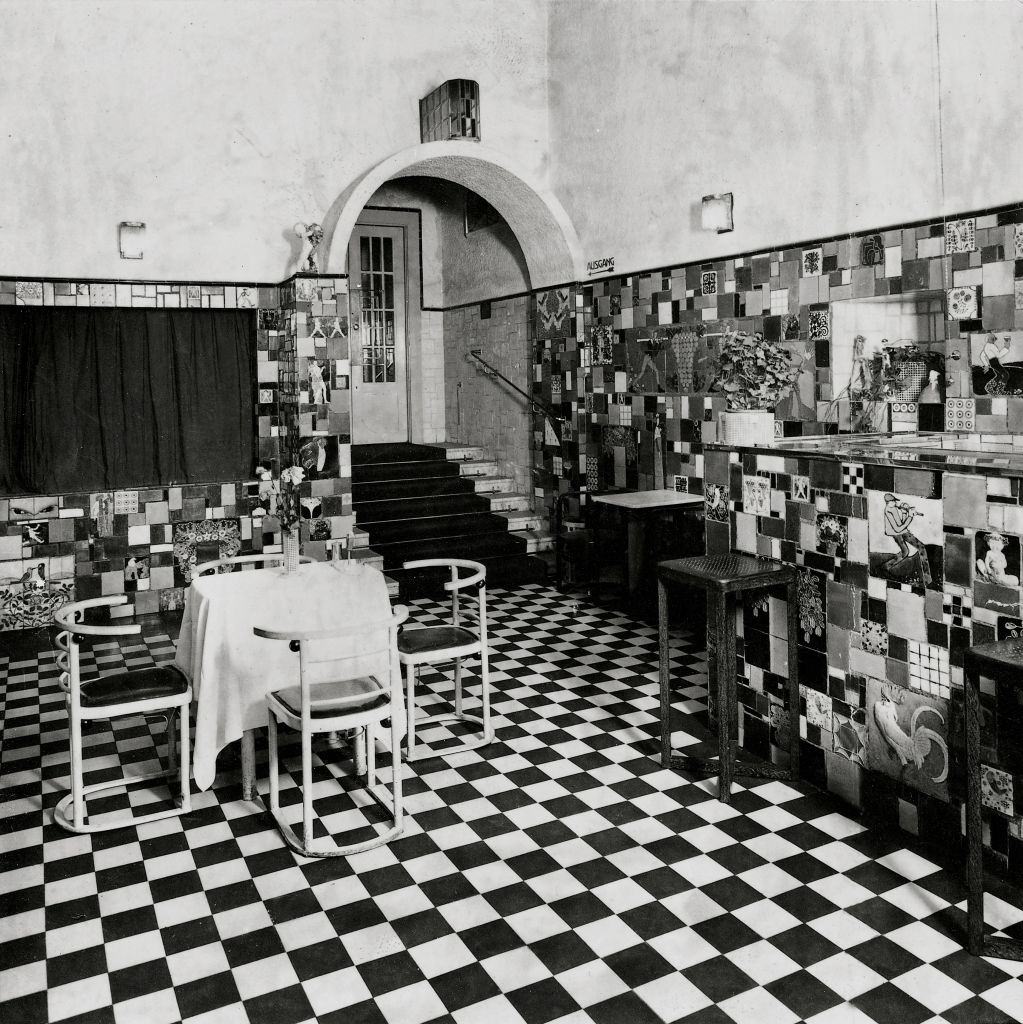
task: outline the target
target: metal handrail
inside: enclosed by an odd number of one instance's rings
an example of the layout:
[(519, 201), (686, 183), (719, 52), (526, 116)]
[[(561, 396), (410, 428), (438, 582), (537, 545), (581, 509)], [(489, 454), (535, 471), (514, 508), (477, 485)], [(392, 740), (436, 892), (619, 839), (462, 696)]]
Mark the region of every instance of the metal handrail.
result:
[(482, 358), (481, 349), (473, 349), (468, 352), (481, 366), (484, 376), (497, 377), (528, 401), (530, 406), (540, 411), (551, 425), (560, 446), (562, 438), (562, 418), (546, 403), (530, 395)]

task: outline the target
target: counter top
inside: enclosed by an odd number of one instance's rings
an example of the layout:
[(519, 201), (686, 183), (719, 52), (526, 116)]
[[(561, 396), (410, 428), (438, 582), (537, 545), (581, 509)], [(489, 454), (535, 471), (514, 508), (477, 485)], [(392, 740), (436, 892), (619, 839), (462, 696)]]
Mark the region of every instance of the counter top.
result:
[(988, 435), (963, 433), (913, 431), (904, 433), (866, 434), (836, 434), (780, 438), (771, 443), (754, 446), (733, 445), (715, 442), (705, 444), (706, 451), (735, 451), (762, 454), (771, 453), (787, 458), (830, 458), (854, 462), (960, 472), (1023, 477), (1023, 434)]

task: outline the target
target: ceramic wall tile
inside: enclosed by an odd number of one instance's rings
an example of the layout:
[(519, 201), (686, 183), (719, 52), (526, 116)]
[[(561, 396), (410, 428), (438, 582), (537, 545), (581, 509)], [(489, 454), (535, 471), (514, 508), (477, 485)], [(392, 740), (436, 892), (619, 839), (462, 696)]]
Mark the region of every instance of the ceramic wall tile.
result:
[(978, 290), (976, 285), (954, 287), (947, 290), (946, 297), (946, 316), (949, 321), (960, 320), (972, 320), (977, 319), (979, 313)]
[(942, 521), (942, 501), (909, 495), (871, 490), (867, 492), (871, 575), (913, 587), (941, 586), (940, 550), (944, 540)]
[(802, 254), (802, 272), (804, 277), (808, 277), (820, 275), (823, 271), (823, 250), (820, 246), (809, 250), (804, 250)]
[(770, 482), (767, 477), (743, 475), (743, 511), (749, 514), (759, 516), (769, 516), (771, 511), (770, 502)]
[(868, 767), (942, 800), (948, 800), (949, 756), (947, 738), (947, 703), (870, 678), (867, 682)]
[(945, 404), (945, 430), (950, 431), (970, 431), (974, 430), (975, 414), (975, 401), (971, 398), (947, 398)]
[(946, 254), (969, 252), (976, 249), (975, 218), (965, 218), (947, 222), (945, 226), (945, 250)]
[(971, 366), (971, 381), (973, 394), (980, 396), (1023, 396), (1023, 331), (1005, 331), (968, 334)]
[(834, 752), (861, 766), (865, 766), (867, 758), (868, 731), (865, 708), (852, 709), (846, 706), (843, 710), (835, 710), (833, 714), (832, 727)]
[(994, 766), (981, 764), (981, 801), (983, 806), (1011, 818), (1014, 814), (1014, 780), (1011, 774)]

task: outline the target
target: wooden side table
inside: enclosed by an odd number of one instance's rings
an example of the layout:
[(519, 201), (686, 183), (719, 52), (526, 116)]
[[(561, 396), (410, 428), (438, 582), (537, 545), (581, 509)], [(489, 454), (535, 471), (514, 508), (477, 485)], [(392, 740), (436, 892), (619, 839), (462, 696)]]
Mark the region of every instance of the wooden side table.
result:
[(1007, 938), (984, 937), (983, 903), (984, 891), (982, 843), (980, 736), (980, 677), (984, 676), (1009, 685), (1023, 686), (1023, 640), (1004, 640), (970, 647), (965, 654), (964, 669), (966, 752), (966, 824), (968, 912), (968, 949), (971, 954), (1017, 960), (1023, 960), (1023, 942)]
[[(721, 554), (665, 561), (658, 564), (658, 599), (662, 765), (678, 770), (719, 775), (719, 801), (730, 803), (732, 776), (797, 779), (798, 772), (800, 732), (799, 727), (800, 702), (797, 653), (798, 617), (795, 568), (767, 558), (738, 554)], [(780, 585), (786, 586), (787, 606), (789, 720), (789, 767), (736, 761), (738, 716), (735, 641), (735, 613), (738, 596)], [(670, 679), (667, 598), (669, 585), (684, 584), (703, 589), (708, 595), (708, 684), (716, 687), (719, 755), (715, 760), (672, 754), (670, 743)], [(712, 631), (716, 640), (716, 657), (712, 658), (709, 637)]]

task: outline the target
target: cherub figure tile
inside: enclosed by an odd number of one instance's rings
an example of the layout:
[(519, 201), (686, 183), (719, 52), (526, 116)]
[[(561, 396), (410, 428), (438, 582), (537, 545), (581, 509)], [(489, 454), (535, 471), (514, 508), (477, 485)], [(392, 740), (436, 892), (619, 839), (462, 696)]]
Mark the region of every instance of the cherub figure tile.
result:
[(975, 578), (985, 582), (1011, 588), (1018, 588), (1020, 584), (1020, 538), (1005, 534), (997, 530), (986, 531), (978, 531), (976, 538), (976, 549)]

